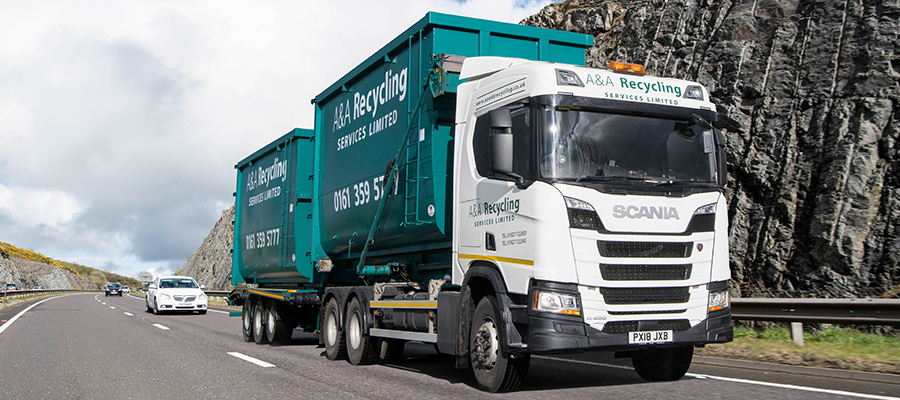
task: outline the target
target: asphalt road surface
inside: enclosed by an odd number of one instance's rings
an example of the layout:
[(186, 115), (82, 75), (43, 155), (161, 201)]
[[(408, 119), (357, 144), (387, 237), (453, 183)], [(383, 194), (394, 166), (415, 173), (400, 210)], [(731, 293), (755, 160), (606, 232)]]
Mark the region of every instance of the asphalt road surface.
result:
[(346, 361), (328, 361), (315, 337), (297, 331), (290, 342), (281, 346), (259, 345), (241, 340), (240, 318), (229, 317), (227, 312), (212, 310), (206, 315), (186, 314), (153, 315), (144, 311), (143, 297), (105, 297), (103, 293), (66, 295), (31, 301), (0, 311), (0, 399), (173, 399), (180, 398), (231, 399), (287, 398), (298, 399), (480, 399), (484, 398), (559, 399), (812, 399), (887, 398), (900, 395), (900, 384), (838, 378), (751, 369), (694, 364), (688, 376), (676, 382), (654, 383), (643, 381), (631, 368), (629, 359), (615, 359), (604, 353), (533, 357), (527, 379), (518, 391), (499, 395), (478, 391), (470, 371), (455, 370), (453, 359), (436, 353), (431, 345), (410, 342), (405, 351), (406, 360), (392, 365), (353, 366)]

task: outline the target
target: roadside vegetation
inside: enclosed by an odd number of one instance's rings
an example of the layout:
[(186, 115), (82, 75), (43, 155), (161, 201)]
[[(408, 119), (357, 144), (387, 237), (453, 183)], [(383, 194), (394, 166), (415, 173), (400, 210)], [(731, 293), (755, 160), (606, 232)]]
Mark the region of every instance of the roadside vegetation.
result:
[(694, 355), (737, 359), (794, 365), (885, 373), (900, 374), (900, 334), (895, 332), (882, 334), (864, 332), (854, 328), (846, 328), (834, 327), (821, 330), (804, 332), (804, 346), (800, 347), (791, 340), (789, 328), (781, 324), (763, 328), (735, 327), (735, 340), (731, 343), (710, 345), (702, 349), (697, 349)]

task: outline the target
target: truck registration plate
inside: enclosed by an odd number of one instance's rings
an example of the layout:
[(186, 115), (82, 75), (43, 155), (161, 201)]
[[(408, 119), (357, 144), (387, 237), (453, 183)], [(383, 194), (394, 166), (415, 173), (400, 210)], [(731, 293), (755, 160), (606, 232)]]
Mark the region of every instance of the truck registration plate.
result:
[(656, 331), (639, 331), (629, 332), (629, 344), (651, 344), (673, 342), (673, 330), (658, 330)]

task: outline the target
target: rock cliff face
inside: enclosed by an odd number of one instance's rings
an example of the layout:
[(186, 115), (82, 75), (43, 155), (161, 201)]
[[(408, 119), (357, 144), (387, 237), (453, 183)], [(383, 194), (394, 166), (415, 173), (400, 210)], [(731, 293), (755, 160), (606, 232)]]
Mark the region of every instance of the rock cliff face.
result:
[(736, 289), (744, 296), (817, 297), (897, 297), (900, 290), (900, 120), (900, 0), (675, 1), (603, 1), (571, 0), (549, 6), (522, 24), (592, 34), (596, 45), (588, 52), (587, 65), (604, 67), (609, 60), (644, 64), (650, 74), (698, 81), (709, 88), (720, 113), (716, 126), (726, 134), (729, 154), (728, 183), (731, 265)]
[(181, 274), (195, 278), (200, 284), (204, 285), (210, 290), (231, 290), (232, 253), (234, 232), (232, 223), (235, 217), (235, 207), (233, 206), (223, 212), (219, 220), (198, 249), (187, 261)]
[(46, 289), (87, 289), (94, 290), (103, 287), (98, 283), (94, 281), (89, 277), (78, 275), (62, 268), (50, 264), (13, 257), (9, 257), (5, 254), (0, 254), (0, 283), (5, 287), (6, 283), (17, 283), (21, 289), (30, 289), (38, 285)]

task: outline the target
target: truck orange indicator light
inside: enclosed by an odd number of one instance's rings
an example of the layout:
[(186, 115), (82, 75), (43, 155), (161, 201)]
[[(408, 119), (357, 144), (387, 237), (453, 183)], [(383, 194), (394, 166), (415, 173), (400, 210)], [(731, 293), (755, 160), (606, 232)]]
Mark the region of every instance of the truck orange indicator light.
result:
[(636, 64), (618, 62), (616, 61), (610, 61), (607, 68), (616, 72), (625, 72), (634, 74), (643, 75), (646, 73), (644, 66)]

